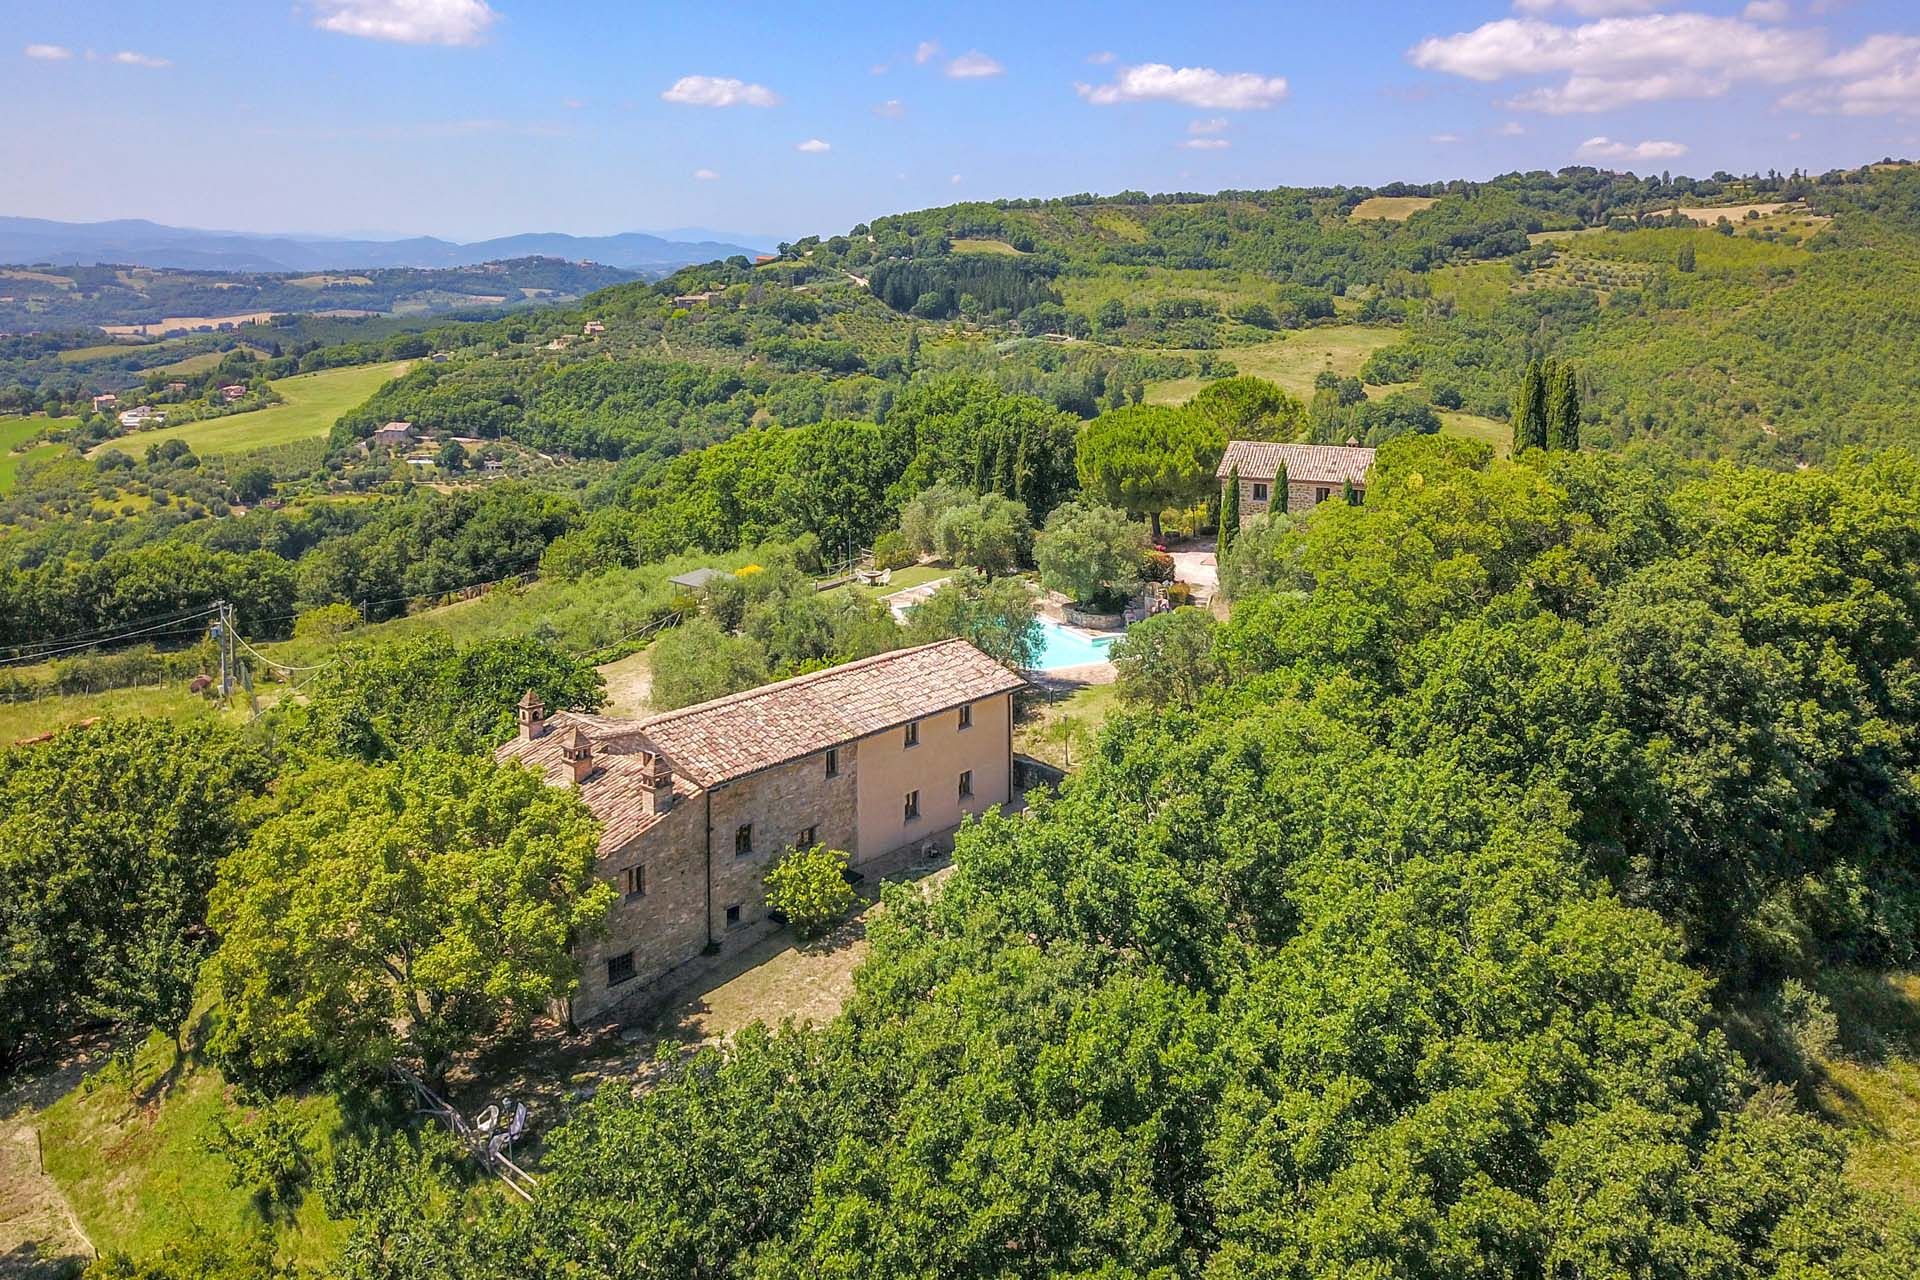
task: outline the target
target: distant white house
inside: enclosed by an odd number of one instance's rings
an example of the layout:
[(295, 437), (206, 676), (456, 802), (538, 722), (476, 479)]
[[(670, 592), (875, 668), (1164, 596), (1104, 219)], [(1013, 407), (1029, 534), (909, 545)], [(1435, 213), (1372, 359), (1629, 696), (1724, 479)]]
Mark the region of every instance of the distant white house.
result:
[(112, 393), (103, 393), (92, 397), (91, 402), (93, 409), (97, 412), (112, 408), (118, 404), (118, 396)]
[(118, 421), (123, 427), (134, 428), (144, 428), (162, 425), (167, 421), (164, 411), (156, 407), (147, 405), (139, 405), (121, 412), (118, 416)]
[(597, 320), (587, 320), (583, 327), (583, 333), (590, 336), (604, 333), (605, 327), (603, 323)]

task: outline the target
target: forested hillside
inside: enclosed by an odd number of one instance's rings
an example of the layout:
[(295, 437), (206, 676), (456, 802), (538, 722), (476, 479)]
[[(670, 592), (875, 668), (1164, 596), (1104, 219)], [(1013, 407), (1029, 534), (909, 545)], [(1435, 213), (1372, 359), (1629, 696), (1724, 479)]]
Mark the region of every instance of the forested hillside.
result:
[[(48, 1172), (104, 1244), (92, 1280), (748, 1277), (1710, 1277), (1714, 1280), (1906, 1280), (1920, 1258), (1920, 862), (1920, 372), (1920, 170), (1889, 164), (1827, 174), (1639, 178), (1584, 168), (1431, 186), (1014, 200), (917, 211), (554, 305), (432, 322), (307, 317), (126, 370), (102, 401), (85, 332), (0, 348), (21, 362), (0, 434), (0, 687), (26, 739), (0, 753), (0, 1066), (31, 1082), (96, 1053), (92, 1078), (40, 1112)], [(582, 795), (493, 758), (529, 688), (549, 708), (678, 707), (914, 643), (959, 636), (1013, 669), (1036, 666), (1040, 598), (1098, 613), (1167, 603), (1114, 642), (1112, 686), (1021, 696), (1020, 749), (1099, 698), (1104, 718), (1062, 728), (1064, 780), (960, 830), (950, 875), (886, 888), (879, 908), (808, 954), (847, 947), (838, 1015), (783, 1025), (783, 995), (706, 1045), (671, 1013), (640, 1063), (617, 1031), (557, 1017), (616, 894)], [(511, 1084), (536, 1099), (532, 1200), (511, 1199), (390, 1086), (396, 1063), (480, 1108)], [(1241, 522), (1214, 474), (1230, 440), (1336, 444), (1377, 446), (1364, 485)], [(283, 400), (340, 371), (366, 376), (352, 399), (289, 429)], [(231, 626), (246, 687), (226, 703), (183, 686), (218, 662)], [(847, 571), (857, 562), (926, 594), (904, 619)], [(1203, 604), (1161, 543), (1217, 561), (1220, 593)], [(162, 691), (161, 715), (101, 718), (87, 696)], [(853, 896), (824, 847), (829, 923)]]

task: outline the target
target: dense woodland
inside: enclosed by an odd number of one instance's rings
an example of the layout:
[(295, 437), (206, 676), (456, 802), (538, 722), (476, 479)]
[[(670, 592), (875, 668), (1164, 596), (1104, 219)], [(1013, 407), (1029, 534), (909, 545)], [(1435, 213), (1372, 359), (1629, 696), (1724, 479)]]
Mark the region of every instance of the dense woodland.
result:
[[(1838, 1005), (1920, 967), (1920, 699), (1920, 440), (1914, 432), (1920, 173), (1878, 166), (1834, 175), (1642, 179), (1585, 169), (1425, 187), (1008, 201), (924, 211), (594, 294), (577, 306), (407, 326), (304, 320), (252, 357), (262, 388), (291, 372), (431, 353), (308, 443), (268, 455), (116, 450), (104, 415), (74, 412), (0, 499), (0, 699), (204, 661), (207, 609), (225, 599), (250, 642), (286, 639), (298, 690), (244, 725), (109, 717), (0, 754), (0, 1070), (42, 1071), (75, 1027), (108, 1037), (123, 1080), (136, 1053), (176, 1045), (246, 1112), (219, 1144), (255, 1224), (186, 1226), (140, 1257), (110, 1251), (89, 1274), (131, 1280), (259, 1280), (303, 1274), (321, 1220), (327, 1273), (355, 1277), (927, 1276), (1608, 1276), (1900, 1280), (1920, 1258), (1920, 1198), (1859, 1176), (1859, 1142), (1824, 1103), (1821, 1062), (1896, 1050), (1843, 1036)], [(536, 1202), (508, 1201), (382, 1085), (394, 1060), (433, 1080), (538, 1055), (560, 1034), (545, 1017), (608, 903), (584, 806), (489, 756), (530, 686), (551, 706), (601, 707), (600, 661), (648, 641), (655, 706), (684, 704), (912, 642), (960, 634), (1013, 667), (1033, 660), (1028, 579), (1095, 606), (1173, 574), (1148, 533), (1216, 523), (1214, 468), (1228, 439), (1342, 442), (1380, 447), (1365, 497), (1257, 519), (1220, 553), (1226, 617), (1184, 607), (1137, 625), (1116, 649), (1118, 710), (1054, 794), (968, 827), (938, 893), (890, 886), (844, 1013), (822, 1026), (757, 1028), (542, 1114)], [(567, 609), (480, 637), (374, 627), (476, 584), (536, 571)], [(904, 627), (869, 597), (813, 584), (863, 551), (887, 567), (939, 556), (955, 575)], [(415, 475), (370, 438), (388, 421), (541, 462), (527, 476)], [(1378, 341), (1290, 389), (1241, 373), (1257, 352), (1362, 325)], [(1787, 210), (1717, 227), (1672, 217), (1676, 204), (1788, 202)], [(1400, 222), (1350, 216), (1375, 195), (1433, 200)], [(1462, 413), (1511, 435), (1511, 457), (1455, 433)], [(664, 580), (694, 562), (736, 569), (697, 594)], [(35, 389), (71, 411), (86, 383)]]

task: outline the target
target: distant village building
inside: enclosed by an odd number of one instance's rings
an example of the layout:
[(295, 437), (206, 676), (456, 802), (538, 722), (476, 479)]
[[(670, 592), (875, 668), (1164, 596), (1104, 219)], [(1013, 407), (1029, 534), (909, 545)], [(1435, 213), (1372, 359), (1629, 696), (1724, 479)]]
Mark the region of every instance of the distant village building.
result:
[(91, 402), (94, 411), (99, 412), (115, 407), (118, 403), (118, 395), (111, 393), (103, 393), (92, 397)]
[(450, 353), (443, 351), (435, 351), (430, 354), (429, 358), (430, 362), (437, 363), (442, 363), (447, 362), (450, 358)]
[(760, 254), (755, 256), (753, 260), (755, 265), (761, 265), (774, 262), (779, 260), (778, 254)]
[(177, 395), (184, 395), (188, 389), (188, 384), (182, 381), (173, 381), (165, 384), (165, 390), (168, 394)]
[(572, 1007), (576, 1018), (593, 1018), (642, 1003), (663, 976), (704, 954), (734, 953), (770, 929), (762, 884), (769, 865), (790, 849), (822, 844), (848, 852), (851, 871), (884, 875), (946, 847), (962, 818), (1013, 800), (1012, 695), (1025, 681), (958, 639), (887, 653), (641, 720), (615, 719), (567, 711), (548, 714), (530, 690), (519, 706), (519, 733), (495, 755), (540, 769), (550, 785), (574, 787), (602, 825), (597, 870), (619, 893), (604, 937), (577, 948), (583, 977)]
[(587, 320), (583, 327), (583, 333), (589, 336), (604, 333), (605, 327), (603, 323), (597, 320)]
[(224, 401), (233, 402), (245, 397), (249, 389), (243, 384), (226, 384), (219, 389)]
[(1216, 474), (1222, 483), (1222, 495), (1230, 475), (1237, 469), (1240, 481), (1240, 522), (1242, 526), (1274, 505), (1274, 487), (1283, 467), (1287, 478), (1287, 510), (1301, 513), (1342, 494), (1349, 485), (1357, 500), (1363, 497), (1376, 450), (1351, 444), (1345, 446), (1237, 441), (1229, 442)]
[(718, 290), (710, 290), (705, 292), (676, 295), (673, 300), (675, 305), (682, 306), (704, 305), (722, 292)]
[(373, 432), (369, 442), (372, 447), (385, 448), (394, 448), (404, 446), (412, 441), (414, 434), (410, 421), (391, 421)]
[(166, 419), (164, 411), (152, 406), (140, 405), (121, 412), (118, 416), (118, 421), (123, 427), (140, 428), (163, 425)]

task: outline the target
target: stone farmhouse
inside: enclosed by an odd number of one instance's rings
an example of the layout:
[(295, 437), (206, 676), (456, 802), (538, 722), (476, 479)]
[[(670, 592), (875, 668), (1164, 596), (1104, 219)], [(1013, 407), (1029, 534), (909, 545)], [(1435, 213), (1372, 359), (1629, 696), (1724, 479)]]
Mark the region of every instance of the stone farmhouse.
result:
[(788, 850), (819, 843), (848, 852), (850, 871), (873, 877), (903, 868), (946, 847), (963, 818), (1014, 799), (1012, 695), (1026, 683), (961, 639), (895, 651), (644, 719), (616, 719), (562, 710), (549, 715), (530, 691), (520, 704), (518, 734), (495, 754), (539, 769), (550, 785), (573, 786), (602, 825), (598, 868), (618, 894), (604, 938), (580, 946), (581, 983), (572, 1008), (577, 1021), (615, 1016), (658, 995), (662, 978), (703, 956), (736, 951), (772, 929), (761, 883), (770, 864)]
[(1243, 527), (1256, 515), (1267, 511), (1275, 505), (1275, 488), (1282, 471), (1286, 475), (1288, 512), (1303, 512), (1340, 495), (1350, 485), (1357, 499), (1363, 498), (1376, 450), (1368, 447), (1235, 441), (1229, 443), (1216, 473), (1225, 496), (1225, 485), (1236, 468), (1240, 478), (1240, 522)]

